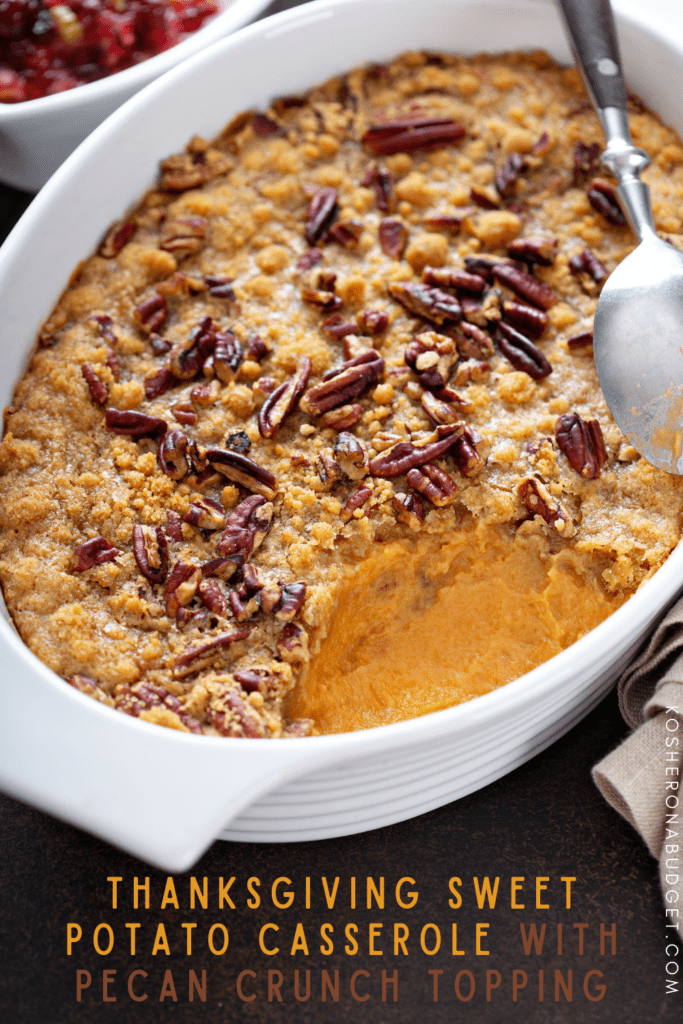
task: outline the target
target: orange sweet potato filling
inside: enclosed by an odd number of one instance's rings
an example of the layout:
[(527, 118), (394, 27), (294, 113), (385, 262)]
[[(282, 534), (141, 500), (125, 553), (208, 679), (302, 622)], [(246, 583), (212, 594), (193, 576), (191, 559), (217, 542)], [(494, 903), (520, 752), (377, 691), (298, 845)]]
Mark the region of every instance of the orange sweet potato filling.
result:
[(500, 687), (551, 658), (600, 623), (625, 600), (609, 596), (601, 588), (595, 559), (585, 559), (568, 547), (551, 553), (545, 538), (537, 535), (513, 538), (507, 530), (484, 526), (461, 530), (448, 537), (422, 536), (412, 542), (397, 541), (386, 544), (349, 574), (341, 589), (328, 634), (289, 701), (289, 716), (312, 718), (320, 733), (336, 733), (389, 724), (455, 705)]

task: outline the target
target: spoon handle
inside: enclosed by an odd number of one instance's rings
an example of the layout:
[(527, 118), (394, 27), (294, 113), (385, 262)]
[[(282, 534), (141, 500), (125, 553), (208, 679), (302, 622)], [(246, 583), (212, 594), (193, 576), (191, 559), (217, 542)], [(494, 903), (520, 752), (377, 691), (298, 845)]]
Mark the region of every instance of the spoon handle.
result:
[(574, 50), (592, 102), (601, 121), (608, 146), (601, 158), (602, 162), (618, 179), (617, 195), (631, 227), (641, 240), (656, 234), (648, 186), (639, 179), (640, 173), (649, 165), (650, 159), (647, 153), (633, 145), (628, 121), (626, 89), (620, 63), (619, 49), (610, 0), (558, 0)]

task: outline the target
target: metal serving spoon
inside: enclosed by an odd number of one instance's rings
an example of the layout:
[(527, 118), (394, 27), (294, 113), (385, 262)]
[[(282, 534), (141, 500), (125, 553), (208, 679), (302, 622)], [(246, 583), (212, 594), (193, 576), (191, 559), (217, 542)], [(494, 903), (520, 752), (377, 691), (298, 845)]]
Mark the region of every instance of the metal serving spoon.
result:
[(594, 319), (594, 356), (599, 382), (614, 419), (633, 447), (655, 466), (675, 475), (683, 475), (683, 254), (656, 236), (648, 187), (638, 176), (650, 163), (647, 153), (632, 144), (627, 112), (627, 100), (610, 0), (558, 0), (582, 73), (605, 133), (607, 148), (600, 160), (618, 178), (617, 196), (630, 225), (641, 243), (612, 273), (601, 292)]

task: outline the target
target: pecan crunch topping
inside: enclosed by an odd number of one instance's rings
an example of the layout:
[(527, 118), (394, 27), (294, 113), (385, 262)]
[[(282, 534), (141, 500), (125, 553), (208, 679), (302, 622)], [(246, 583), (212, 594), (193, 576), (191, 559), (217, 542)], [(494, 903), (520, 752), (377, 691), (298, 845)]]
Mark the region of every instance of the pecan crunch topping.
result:
[(576, 472), (586, 479), (594, 479), (598, 477), (607, 457), (600, 425), (597, 420), (583, 421), (579, 415), (574, 413), (561, 416), (557, 421), (555, 434), (558, 445)]

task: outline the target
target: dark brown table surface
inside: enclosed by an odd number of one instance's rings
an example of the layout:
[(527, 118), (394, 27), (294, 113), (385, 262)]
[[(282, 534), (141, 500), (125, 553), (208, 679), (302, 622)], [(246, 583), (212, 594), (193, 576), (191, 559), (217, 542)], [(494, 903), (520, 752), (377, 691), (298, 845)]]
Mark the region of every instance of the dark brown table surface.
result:
[[(667, 992), (665, 968), (683, 964), (664, 950), (674, 933), (666, 931), (655, 861), (630, 827), (606, 805), (592, 783), (589, 769), (627, 733), (612, 693), (581, 723), (543, 754), (476, 794), (402, 824), (351, 837), (314, 843), (248, 845), (216, 842), (191, 872), (174, 878), (179, 907), (161, 908), (167, 877), (124, 852), (0, 794), (0, 1020), (5, 1024), (95, 1024), (102, 1022), (249, 1022), (255, 1024), (353, 1021), (373, 1024), (468, 1021), (484, 1024), (600, 1022), (607, 1024), (679, 1024), (683, 1017), (682, 981), (677, 994)], [(29, 203), (31, 196), (0, 184), (0, 238), (4, 237)], [(476, 907), (472, 878), (501, 878), (496, 909)], [(547, 924), (543, 953), (524, 955), (520, 928)], [(208, 879), (208, 909), (189, 907), (190, 875)], [(397, 881), (406, 875), (416, 881), (403, 887), (420, 893), (415, 908), (401, 909), (393, 898)], [(116, 942), (110, 955), (100, 955), (93, 947), (93, 931), (101, 923), (111, 926)], [(386, 880), (385, 909), (365, 905), (367, 877)], [(279, 887), (296, 895), (290, 909), (275, 909), (270, 900), (271, 883), (283, 876), (291, 881)], [(230, 946), (222, 956), (207, 947), (209, 928), (216, 923), (227, 926)], [(133, 879), (150, 877), (150, 910), (133, 909)], [(440, 951), (428, 956), (419, 946), (424, 925), (437, 925), (442, 938)], [(188, 1001), (188, 971), (206, 972), (206, 1000)], [(232, 877), (235, 909), (218, 909), (218, 879)], [(455, 975), (470, 971), (476, 988), (469, 1002), (456, 996)], [(396, 922), (409, 927), (408, 955), (393, 955), (393, 933)], [(320, 877), (340, 879), (337, 902), (329, 911), (321, 889)], [(549, 910), (535, 910), (534, 878), (547, 878)], [(258, 935), (264, 923), (279, 925), (266, 939), (281, 950), (273, 957), (260, 951)], [(258, 910), (247, 907), (247, 879), (259, 877), (263, 899)], [(511, 909), (510, 877), (523, 877), (524, 910)], [(66, 955), (67, 923), (76, 922), (84, 935), (71, 956)], [(459, 909), (449, 908), (449, 878), (462, 880), (463, 903)], [(357, 926), (358, 954), (344, 953), (344, 930), (351, 922)], [(324, 970), (333, 983), (339, 971), (339, 1000), (321, 997)], [(268, 971), (282, 974), (281, 1001), (268, 998)], [(590, 1001), (584, 994), (584, 978), (590, 970), (589, 993), (599, 981), (607, 987), (602, 1000)], [(616, 928), (616, 954), (612, 955), (609, 938), (600, 954), (600, 925)], [(475, 956), (475, 928), (481, 921), (490, 925), (481, 945), (490, 955)], [(152, 952), (159, 923), (164, 925), (171, 953)], [(295, 969), (304, 995), (306, 971), (310, 971), (311, 998), (299, 1002), (294, 995)], [(321, 924), (332, 924), (333, 953), (321, 953)], [(77, 970), (88, 971), (93, 981), (76, 1002)], [(514, 971), (525, 971), (528, 980), (514, 1002), (512, 987)], [(302, 923), (308, 949), (291, 952), (297, 924)], [(500, 985), (486, 1002), (486, 971), (500, 974)], [(369, 923), (382, 924), (373, 943), (382, 955), (368, 955)], [(241, 1001), (236, 991), (237, 976), (246, 969), (243, 994), (256, 993), (254, 1001)], [(193, 954), (187, 956), (184, 923), (195, 923)], [(563, 876), (573, 876), (571, 909), (565, 909)], [(138, 923), (136, 956), (130, 956), (128, 923)], [(397, 1001), (389, 984), (382, 1001), (382, 971), (389, 980), (397, 970)], [(557, 969), (566, 987), (572, 974), (572, 1001), (554, 984)], [(350, 908), (350, 878), (357, 878), (358, 909)], [(136, 1003), (127, 994), (128, 979), (134, 969), (133, 991), (148, 998)], [(118, 908), (113, 910), (111, 877), (120, 877)], [(452, 924), (456, 922), (461, 957), (451, 953)], [(103, 1002), (103, 971), (111, 971), (107, 994), (117, 1000)], [(357, 971), (356, 993), (370, 998), (357, 1002), (350, 992), (351, 977)], [(305, 908), (305, 877), (311, 877), (311, 908)], [(460, 995), (469, 996), (469, 977), (460, 976)], [(434, 973), (439, 970), (439, 1002), (434, 1002)], [(539, 1002), (539, 969), (544, 973), (544, 1000)], [(428, 928), (424, 942), (432, 949), (436, 931)], [(562, 924), (563, 950), (558, 955), (557, 926)], [(177, 999), (173, 1000), (166, 972), (170, 970)], [(213, 933), (216, 949), (222, 942), (220, 928)], [(106, 948), (106, 929), (100, 931), (100, 948)]]

